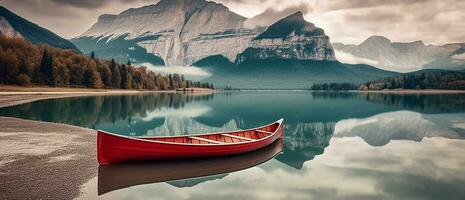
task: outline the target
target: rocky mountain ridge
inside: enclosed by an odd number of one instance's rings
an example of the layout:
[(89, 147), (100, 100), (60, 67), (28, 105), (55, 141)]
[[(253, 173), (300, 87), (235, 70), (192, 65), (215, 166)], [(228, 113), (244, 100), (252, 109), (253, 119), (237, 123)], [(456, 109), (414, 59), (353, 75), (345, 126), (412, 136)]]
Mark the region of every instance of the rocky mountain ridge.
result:
[[(448, 57), (456, 50), (465, 45), (461, 43), (441, 45), (425, 45), (422, 40), (411, 42), (393, 42), (387, 38), (382, 36), (371, 36), (359, 45), (348, 45), (341, 43), (333, 43), (334, 50), (350, 54), (358, 58), (368, 59), (377, 63), (376, 66), (384, 69), (402, 72), (407, 72), (419, 70), (424, 68), (431, 63)], [(447, 69), (443, 64), (432, 66), (434, 68)], [(342, 58), (341, 62), (345, 62)]]
[(72, 43), (65, 39), (55, 34), (50, 31), (35, 24), (19, 16), (5, 8), (0, 5), (0, 33), (10, 37), (16, 37), (24, 39), (34, 44), (43, 44), (58, 48), (68, 49), (72, 49), (76, 51), (80, 51)]
[(250, 47), (249, 47), (237, 57), (236, 62), (240, 63), (248, 59), (277, 59), (319, 60), (336, 61), (334, 51), (329, 41), (329, 37), (325, 35), (324, 30), (320, 28), (318, 28), (312, 23), (305, 21), (303, 13), (299, 11), (278, 21), (270, 26), (262, 33), (252, 40)]
[[(260, 28), (249, 29), (244, 26), (246, 18), (231, 11), (222, 4), (201, 0), (162, 0), (156, 4), (137, 8), (131, 8), (117, 15), (100, 15), (98, 22), (87, 31), (72, 41), (84, 52), (96, 51), (105, 57), (113, 57), (125, 59), (133, 59), (133, 62), (146, 62), (144, 58), (134, 59), (134, 50), (138, 49), (150, 56), (158, 57), (162, 62), (154, 64), (177, 65), (191, 65), (198, 61), (211, 56), (220, 55), (232, 62), (240, 62), (246, 57), (252, 57), (260, 59), (275, 58), (285, 58), (319, 60), (336, 60), (329, 39), (322, 30), (305, 21), (300, 11), (277, 22), (266, 29)], [(122, 40), (126, 43), (123, 50), (119, 52), (108, 54), (109, 49), (114, 48), (113, 42)], [(286, 37), (278, 38), (272, 38), (260, 37), (262, 33), (269, 31), (280, 32)], [(254, 55), (250, 55), (250, 51), (245, 55), (241, 53), (251, 48), (259, 51), (253, 51)], [(285, 23), (290, 23), (289, 29), (281, 29)], [(301, 26), (294, 27), (295, 23)], [(318, 30), (312, 35), (314, 30)]]

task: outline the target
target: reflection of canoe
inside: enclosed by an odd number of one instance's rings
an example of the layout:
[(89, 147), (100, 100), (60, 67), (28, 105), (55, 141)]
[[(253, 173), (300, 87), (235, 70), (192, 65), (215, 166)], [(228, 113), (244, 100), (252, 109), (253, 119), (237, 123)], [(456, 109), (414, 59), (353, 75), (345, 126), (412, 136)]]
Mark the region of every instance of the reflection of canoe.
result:
[(134, 161), (172, 159), (187, 159), (205, 157), (213, 157), (237, 154), (248, 152), (262, 148), (272, 143), (283, 135), (283, 118), (273, 123), (260, 127), (252, 129), (238, 131), (193, 135), (162, 137), (131, 137), (118, 135), (98, 130), (97, 140), (98, 162), (103, 165), (110, 164)]
[(243, 154), (216, 158), (190, 160), (170, 161), (147, 163), (134, 163), (115, 165), (100, 165), (98, 172), (98, 191), (99, 195), (115, 190), (132, 186), (137, 185), (162, 182), (183, 179), (214, 175), (228, 173), (245, 169), (258, 165), (272, 158), (282, 151), (283, 147), (282, 139), (280, 139), (275, 142), (259, 150)]

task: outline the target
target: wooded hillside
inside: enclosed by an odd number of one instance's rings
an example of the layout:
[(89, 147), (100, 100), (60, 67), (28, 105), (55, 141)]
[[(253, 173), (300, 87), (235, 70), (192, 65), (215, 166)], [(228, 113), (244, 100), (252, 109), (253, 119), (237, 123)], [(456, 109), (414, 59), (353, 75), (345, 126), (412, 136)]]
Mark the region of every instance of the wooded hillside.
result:
[(71, 50), (65, 50), (42, 45), (34, 45), (21, 39), (7, 37), (0, 34), (0, 84), (16, 84), (25, 86), (38, 85), (45, 85), (55, 87), (79, 87), (96, 88), (121, 89), (172, 90), (182, 88), (200, 87), (205, 88), (213, 88), (213, 85), (206, 83), (194, 82), (187, 80), (181, 75), (176, 74), (165, 76), (153, 72), (144, 67), (133, 67), (131, 63), (123, 64), (117, 63), (113, 60), (102, 60), (97, 58), (93, 53), (89, 56), (83, 55)]

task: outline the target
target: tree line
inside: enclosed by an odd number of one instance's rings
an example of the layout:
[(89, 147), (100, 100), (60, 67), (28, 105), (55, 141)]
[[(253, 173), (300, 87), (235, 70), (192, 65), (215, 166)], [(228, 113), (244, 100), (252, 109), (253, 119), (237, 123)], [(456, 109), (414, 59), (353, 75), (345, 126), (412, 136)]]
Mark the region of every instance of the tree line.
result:
[(381, 80), (371, 81), (360, 85), (359, 90), (372, 90), (395, 89), (438, 89), (461, 90), (465, 90), (465, 73), (457, 71), (438, 71), (440, 72), (418, 73), (411, 73), (393, 77), (389, 77)]
[(331, 90), (335, 91), (348, 90), (358, 90), (359, 86), (359, 84), (353, 83), (322, 83), (320, 84), (314, 84), (311, 86), (311, 90)]
[(413, 73), (405, 74), (398, 76), (390, 77), (379, 80), (371, 81), (364, 83), (360, 84), (354, 83), (331, 83), (313, 84), (310, 89), (313, 90), (371, 90), (398, 89), (438, 89), (461, 90), (465, 90), (465, 72), (455, 71), (439, 71), (437, 72)]
[(195, 82), (185, 79), (183, 75), (175, 74), (165, 76), (149, 70), (145, 67), (133, 67), (130, 62), (123, 64), (118, 63), (113, 60), (102, 60), (97, 58), (93, 52), (89, 57), (78, 53), (72, 50), (65, 50), (51, 47), (44, 45), (35, 45), (18, 38), (11, 38), (0, 34), (0, 84), (16, 84), (25, 86), (40, 85), (55, 87), (77, 87), (115, 89), (163, 90), (175, 90), (181, 88), (191, 88), (195, 87), (204, 88), (213, 88), (213, 85), (208, 83)]

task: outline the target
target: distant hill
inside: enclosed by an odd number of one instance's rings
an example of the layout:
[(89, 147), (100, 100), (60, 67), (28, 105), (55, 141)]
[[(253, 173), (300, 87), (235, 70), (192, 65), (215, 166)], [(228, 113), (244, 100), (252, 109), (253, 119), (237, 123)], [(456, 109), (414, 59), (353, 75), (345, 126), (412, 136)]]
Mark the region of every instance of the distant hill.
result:
[(239, 64), (232, 63), (222, 56), (212, 56), (195, 63), (194, 65), (209, 71), (212, 76), (204, 80), (214, 84), (218, 88), (229, 86), (229, 87), (241, 89), (309, 89), (313, 83), (345, 82), (358, 83), (385, 78), (386, 77), (398, 75), (399, 73), (383, 70), (367, 65), (360, 64), (356, 65), (345, 64), (335, 61), (290, 60), (280, 59), (252, 60)]
[(465, 70), (465, 44), (458, 44), (456, 45), (461, 45), (461, 47), (450, 54), (446, 57), (441, 58), (425, 65), (424, 68), (429, 69), (439, 69), (460, 70)]
[(52, 32), (33, 23), (21, 17), (10, 11), (4, 7), (0, 6), (0, 33), (12, 37), (17, 37), (22, 38), (34, 44), (45, 44), (53, 47), (65, 49), (71, 49), (79, 52), (76, 46), (69, 41), (57, 35)]
[[(344, 62), (349, 62), (348, 60), (355, 59), (367, 61), (371, 64), (384, 69), (402, 72), (408, 72), (418, 70), (423, 68), (450, 69), (465, 69), (465, 58), (459, 59), (460, 54), (458, 49), (465, 47), (465, 43), (457, 43), (441, 45), (425, 45), (421, 40), (410, 42), (394, 42), (383, 36), (371, 36), (361, 43), (357, 45), (337, 43), (333, 43), (333, 46), (336, 51), (336, 56), (339, 61)], [(346, 58), (341, 53), (349, 54), (352, 58)]]

